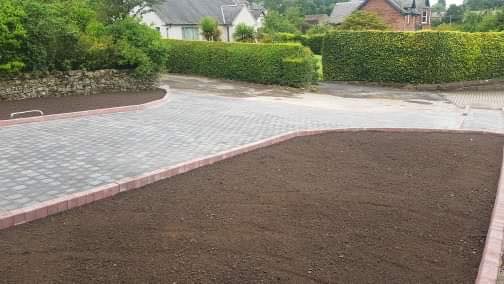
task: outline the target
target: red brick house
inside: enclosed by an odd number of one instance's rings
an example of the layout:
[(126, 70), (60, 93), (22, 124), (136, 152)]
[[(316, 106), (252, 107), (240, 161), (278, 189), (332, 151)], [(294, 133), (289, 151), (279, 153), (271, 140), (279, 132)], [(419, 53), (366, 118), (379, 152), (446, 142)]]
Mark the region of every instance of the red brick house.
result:
[(431, 26), (431, 22), (432, 12), (429, 0), (352, 0), (349, 2), (336, 3), (329, 20), (331, 24), (337, 25), (343, 22), (345, 18), (357, 10), (362, 10), (375, 13), (381, 17), (385, 22), (391, 26), (394, 31), (415, 31), (425, 29), (429, 29)]

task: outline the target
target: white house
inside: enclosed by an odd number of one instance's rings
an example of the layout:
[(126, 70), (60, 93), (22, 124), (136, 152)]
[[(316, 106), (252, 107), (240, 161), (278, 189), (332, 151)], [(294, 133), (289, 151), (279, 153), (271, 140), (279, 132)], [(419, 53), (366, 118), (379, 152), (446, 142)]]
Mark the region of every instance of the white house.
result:
[(158, 4), (154, 5), (149, 12), (142, 14), (142, 21), (147, 24), (158, 30), (164, 38), (190, 40), (203, 40), (199, 24), (202, 18), (208, 16), (214, 17), (218, 21), (222, 41), (233, 41), (233, 36), (235, 29), (238, 24), (243, 23), (258, 29), (262, 24), (264, 18), (265, 12), (261, 7), (250, 4), (245, 0), (163, 0)]

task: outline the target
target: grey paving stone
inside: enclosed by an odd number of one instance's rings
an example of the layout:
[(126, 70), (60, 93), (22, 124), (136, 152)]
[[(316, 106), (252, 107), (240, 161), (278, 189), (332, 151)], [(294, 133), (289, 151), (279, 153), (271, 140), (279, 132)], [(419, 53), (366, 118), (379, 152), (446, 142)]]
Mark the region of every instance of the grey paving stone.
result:
[[(444, 111), (434, 110), (411, 111), (402, 109), (365, 111), (350, 109), (335, 110), (280, 103), (264, 102), (213, 96), (196, 95), (185, 91), (172, 93), (170, 102), (164, 106), (153, 110), (61, 120), (0, 128), (0, 188), (0, 210), (13, 210), (32, 202), (46, 201), (55, 197), (86, 190), (127, 177), (132, 177), (164, 167), (222, 151), (295, 130), (328, 128), (365, 127), (392, 128), (396, 127), (445, 129), (459, 127), (462, 118), (461, 111), (448, 108)], [(499, 111), (481, 111), (464, 118), (463, 128), (500, 130), (504, 129), (504, 118)], [(17, 204), (15, 199), (24, 201)]]
[(475, 108), (494, 109), (502, 109), (504, 106), (504, 91), (460, 91), (462, 92), (449, 93), (445, 94), (446, 98), (450, 101), (456, 105), (461, 107), (470, 106)]

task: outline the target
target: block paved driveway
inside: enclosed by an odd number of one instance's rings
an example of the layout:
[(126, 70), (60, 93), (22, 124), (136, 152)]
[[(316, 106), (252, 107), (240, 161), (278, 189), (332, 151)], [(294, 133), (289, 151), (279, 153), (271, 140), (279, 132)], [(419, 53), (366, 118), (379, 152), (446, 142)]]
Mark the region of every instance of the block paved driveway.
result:
[(483, 110), (474, 110), (466, 116), (462, 115), (463, 110), (452, 105), (433, 108), (425, 106), (415, 108), (386, 106), (364, 99), (360, 103), (351, 101), (351, 107), (330, 108), (255, 99), (205, 95), (187, 90), (173, 89), (171, 93), (171, 102), (157, 109), (131, 113), (123, 113), (29, 124), (0, 128), (0, 212), (21, 208), (52, 199), (113, 182), (126, 177), (132, 177), (167, 166), (208, 155), (294, 130), (325, 128), (393, 128), (397, 127), (420, 128), (456, 129), (460, 128), (502, 131), (504, 127), (504, 117), (501, 111)]

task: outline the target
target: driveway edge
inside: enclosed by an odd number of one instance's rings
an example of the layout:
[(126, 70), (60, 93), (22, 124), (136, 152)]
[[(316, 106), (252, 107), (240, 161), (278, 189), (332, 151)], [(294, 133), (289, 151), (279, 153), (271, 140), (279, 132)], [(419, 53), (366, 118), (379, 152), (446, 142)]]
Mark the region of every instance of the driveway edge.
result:
[(99, 115), (117, 113), (138, 111), (156, 108), (161, 106), (167, 103), (169, 99), (170, 90), (168, 86), (161, 86), (160, 88), (165, 90), (166, 92), (163, 98), (145, 103), (144, 104), (123, 106), (117, 107), (98, 109), (77, 112), (63, 113), (33, 117), (15, 119), (5, 120), (0, 120), (0, 127), (10, 126), (23, 124), (49, 121), (65, 119)]
[[(0, 230), (5, 229), (39, 219), (100, 200), (105, 199), (123, 192), (137, 189), (164, 179), (188, 172), (201, 167), (206, 166), (252, 151), (290, 140), (294, 138), (334, 132), (361, 132), (365, 131), (397, 133), (417, 132), (428, 133), (473, 134), (504, 135), (503, 133), (484, 131), (436, 129), (394, 128), (349, 128), (347, 129), (327, 129), (294, 131), (228, 150), (201, 158), (195, 159), (172, 166), (159, 169), (139, 176), (123, 179), (111, 184), (105, 185), (86, 191), (40, 203), (32, 206), (3, 213), (0, 212)], [(477, 284), (490, 283), (496, 283), (500, 267), (504, 236), (504, 151), (496, 197), (488, 231), (476, 281)]]
[(504, 151), (503, 153), (503, 163), (501, 167), (500, 175), (496, 197), (488, 231), (485, 242), (485, 246), (479, 268), (476, 284), (497, 283), (500, 268), (502, 260), (502, 256), (504, 235)]

